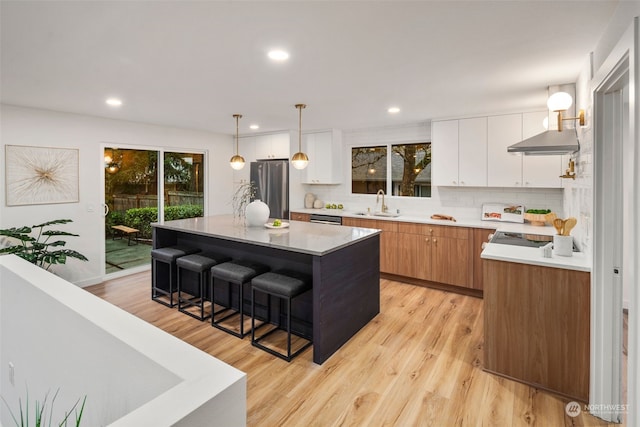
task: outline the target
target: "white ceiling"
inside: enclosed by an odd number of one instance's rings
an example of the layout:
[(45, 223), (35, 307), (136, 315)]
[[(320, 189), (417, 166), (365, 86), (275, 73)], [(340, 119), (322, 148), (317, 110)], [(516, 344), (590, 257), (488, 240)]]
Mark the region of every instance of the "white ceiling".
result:
[[(263, 131), (298, 129), (297, 103), (309, 104), (303, 115), (303, 129), (349, 129), (392, 125), (445, 117), (544, 108), (547, 86), (575, 81), (615, 10), (618, 1), (299, 1), (276, 2), (264, 1), (1, 1), (1, 103), (34, 107), (120, 119), (233, 134), (235, 130), (234, 113), (242, 113), (241, 133), (248, 133), (249, 123), (258, 123)], [(287, 63), (273, 63), (265, 55), (273, 47), (285, 48), (292, 55)], [(121, 97), (125, 104), (117, 110), (104, 104), (108, 96)], [(402, 112), (392, 116), (385, 110), (395, 104)]]

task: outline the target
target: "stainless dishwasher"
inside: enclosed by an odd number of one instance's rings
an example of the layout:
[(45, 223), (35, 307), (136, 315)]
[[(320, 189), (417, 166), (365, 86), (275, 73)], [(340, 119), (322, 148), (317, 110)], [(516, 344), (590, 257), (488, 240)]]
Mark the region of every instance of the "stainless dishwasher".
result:
[(329, 215), (317, 214), (311, 214), (310, 217), (310, 222), (316, 223), (320, 223), (334, 225), (342, 225), (342, 217), (340, 216)]

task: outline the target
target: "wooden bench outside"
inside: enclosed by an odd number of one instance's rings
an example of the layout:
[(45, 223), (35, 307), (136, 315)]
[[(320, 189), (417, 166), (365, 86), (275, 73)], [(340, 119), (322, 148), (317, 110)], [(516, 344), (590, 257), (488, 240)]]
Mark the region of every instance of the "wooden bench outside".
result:
[(115, 241), (118, 234), (122, 239), (125, 234), (128, 236), (128, 245), (131, 245), (131, 236), (134, 235), (134, 240), (137, 245), (138, 241), (138, 236), (139, 230), (127, 226), (121, 225), (116, 225), (111, 227), (118, 232), (114, 232), (113, 239)]

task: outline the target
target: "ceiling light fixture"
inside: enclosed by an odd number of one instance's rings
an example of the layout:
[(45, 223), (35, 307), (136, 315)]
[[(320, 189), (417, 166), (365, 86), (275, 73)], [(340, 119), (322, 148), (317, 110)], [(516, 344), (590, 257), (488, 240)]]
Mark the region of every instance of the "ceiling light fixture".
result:
[(239, 120), (242, 116), (241, 114), (234, 114), (233, 116), (236, 120), (236, 153), (230, 160), (230, 166), (235, 170), (241, 170), (245, 165), (245, 159), (239, 155), (239, 124), (238, 126)]
[(285, 51), (281, 50), (273, 50), (269, 52), (268, 53), (268, 57), (273, 60), (276, 61), (284, 61), (288, 59), (289, 57), (289, 53)]
[(579, 120), (580, 126), (585, 126), (585, 115), (584, 110), (580, 110), (578, 117), (563, 117), (563, 112), (567, 110), (572, 104), (572, 99), (571, 95), (565, 92), (556, 92), (548, 98), (547, 104), (549, 109), (557, 113), (557, 117), (558, 131), (563, 131), (563, 121), (572, 120)]
[(114, 107), (118, 107), (122, 105), (122, 101), (120, 99), (114, 98), (109, 98), (105, 101), (107, 105)]
[(400, 112), (400, 108), (396, 107), (389, 107), (387, 111), (392, 114), (395, 114)]
[(301, 131), (302, 123), (301, 119), (302, 115), (302, 109), (307, 107), (305, 104), (296, 104), (295, 106), (299, 111), (299, 151), (293, 155), (291, 161), (293, 165), (296, 169), (301, 170), (307, 167), (309, 160), (308, 156), (302, 151), (301, 146), (301, 141), (302, 137)]
[(251, 124), (249, 127), (250, 129), (255, 130), (259, 129), (259, 125), (255, 124)]

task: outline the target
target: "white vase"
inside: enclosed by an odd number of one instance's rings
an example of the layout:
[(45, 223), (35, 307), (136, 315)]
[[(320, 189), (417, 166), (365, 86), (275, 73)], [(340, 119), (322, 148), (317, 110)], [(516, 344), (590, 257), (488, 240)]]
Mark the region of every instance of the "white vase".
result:
[(245, 212), (247, 224), (248, 226), (253, 227), (262, 226), (267, 223), (269, 218), (270, 212), (269, 206), (260, 200), (257, 199), (247, 205)]

